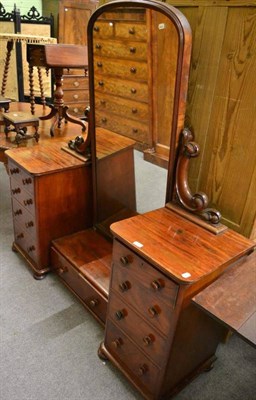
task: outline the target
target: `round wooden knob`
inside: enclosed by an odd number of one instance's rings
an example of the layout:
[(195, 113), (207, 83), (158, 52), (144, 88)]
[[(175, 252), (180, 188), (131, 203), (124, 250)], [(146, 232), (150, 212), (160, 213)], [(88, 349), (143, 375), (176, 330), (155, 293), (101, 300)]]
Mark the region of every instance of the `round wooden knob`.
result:
[(134, 47), (130, 47), (130, 53), (135, 53), (136, 52), (136, 48)]
[(138, 70), (134, 67), (131, 67), (130, 70), (130, 72), (135, 74), (137, 71)]
[(150, 285), (151, 285), (152, 288), (156, 291), (157, 291), (164, 287), (164, 285), (163, 281), (162, 281), (159, 279), (152, 281)]
[(123, 283), (119, 284), (119, 288), (121, 292), (124, 292), (130, 289), (131, 287), (131, 285), (129, 281), (124, 281), (126, 282), (121, 282)]
[(103, 65), (102, 62), (99, 62), (98, 60), (97, 65), (100, 69)]
[(129, 255), (125, 256), (120, 257), (120, 261), (123, 265), (127, 265), (131, 263), (132, 263), (132, 257)]
[(136, 94), (137, 90), (135, 88), (131, 88), (131, 92), (132, 94)]
[(97, 43), (96, 45), (96, 49), (98, 49), (98, 50), (102, 48), (101, 44)]
[(151, 345), (154, 341), (154, 337), (151, 335), (147, 335), (143, 337), (143, 342), (145, 346), (147, 346)]
[(116, 310), (115, 316), (117, 320), (120, 320), (124, 318), (125, 316), (124, 312), (122, 311), (124, 310), (118, 310), (117, 312)]
[(104, 82), (103, 81), (99, 81), (98, 84), (100, 86), (104, 86)]
[(63, 266), (62, 266), (58, 268), (57, 271), (58, 274), (61, 275), (68, 271), (68, 268)]
[(93, 30), (96, 32), (99, 32), (100, 29), (99, 26), (94, 26)]
[(90, 307), (94, 308), (95, 307), (99, 304), (99, 303), (98, 299), (92, 299), (89, 303)]
[(156, 316), (160, 313), (160, 311), (157, 306), (152, 306), (148, 308), (148, 312), (150, 317), (152, 318)]
[(141, 364), (143, 365), (139, 366), (138, 374), (141, 376), (145, 374), (146, 372), (147, 374), (148, 368), (146, 364)]
[(15, 211), (14, 214), (15, 216), (20, 215), (22, 214), (22, 210), (20, 209), (19, 209)]
[(112, 341), (112, 346), (116, 348), (116, 349), (120, 347), (123, 343), (123, 342), (121, 338), (116, 338), (116, 339)]
[(129, 29), (129, 34), (135, 34), (135, 28), (133, 27)]

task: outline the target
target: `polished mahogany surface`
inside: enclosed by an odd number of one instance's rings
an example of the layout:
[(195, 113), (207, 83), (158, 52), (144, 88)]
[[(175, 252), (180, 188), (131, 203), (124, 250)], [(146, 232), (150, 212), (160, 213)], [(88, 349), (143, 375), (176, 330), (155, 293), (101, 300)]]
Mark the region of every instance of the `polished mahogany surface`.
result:
[(123, 239), (122, 241), (142, 256), (149, 260), (160, 269), (164, 270), (171, 277), (176, 281), (182, 284), (188, 284), (221, 272), (222, 269), (247, 253), (254, 247), (254, 243), (251, 241), (231, 230), (227, 230), (220, 235), (216, 235), (185, 219), (174, 212), (164, 208), (154, 211), (112, 224), (111, 229), (115, 237)]

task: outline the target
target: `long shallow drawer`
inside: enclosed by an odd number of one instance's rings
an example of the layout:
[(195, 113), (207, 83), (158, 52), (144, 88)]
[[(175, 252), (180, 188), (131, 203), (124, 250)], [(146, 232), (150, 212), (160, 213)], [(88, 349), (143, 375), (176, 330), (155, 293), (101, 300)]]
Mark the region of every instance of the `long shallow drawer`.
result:
[(23, 231), (28, 233), (32, 236), (36, 236), (36, 226), (35, 219), (34, 215), (29, 212), (25, 207), (22, 207), (18, 201), (13, 198), (12, 199), (13, 219), (14, 225), (18, 224), (20, 228), (22, 228)]
[(122, 98), (122, 100), (120, 103), (120, 98), (113, 96), (101, 93), (95, 92), (95, 109), (99, 112), (103, 113), (107, 112), (109, 113), (113, 113), (121, 117), (121, 116), (127, 118), (140, 121), (147, 122), (149, 117), (149, 111), (148, 104), (140, 102), (135, 102), (129, 99)]
[(89, 91), (87, 90), (66, 90), (68, 91), (64, 91), (64, 95), (63, 98), (65, 105), (66, 103), (75, 102), (73, 103), (79, 102), (77, 103), (85, 102), (89, 100)]
[(99, 75), (95, 75), (95, 90), (100, 93), (105, 93), (117, 96), (120, 96), (136, 101), (148, 102), (148, 84), (135, 81), (133, 81), (111, 78), (106, 78)]
[(132, 41), (126, 42), (115, 40), (109, 40), (105, 41), (101, 39), (94, 41), (94, 55), (102, 56), (107, 57), (112, 57), (123, 58), (133, 60), (142, 60), (147, 61), (147, 52), (148, 48), (146, 42), (140, 42)]
[[(11, 187), (13, 189), (17, 188), (21, 189), (25, 189), (25, 190), (33, 195), (34, 193), (34, 186), (33, 177), (31, 176), (21, 168), (15, 163), (10, 160), (8, 162), (9, 173), (10, 177)], [(11, 193), (14, 194), (16, 193)]]
[(129, 120), (128, 118), (124, 119), (123, 117), (117, 117), (116, 115), (112, 115), (108, 113), (100, 113), (96, 112), (96, 125), (128, 137), (142, 143), (149, 143), (150, 138), (148, 125), (142, 122), (137, 121), (133, 120)]
[(114, 357), (121, 366), (128, 372), (131, 377), (135, 377), (147, 390), (153, 393), (157, 390), (157, 384), (160, 370), (142, 353), (136, 345), (132, 343), (128, 337), (120, 330), (108, 319), (105, 340), (105, 345), (108, 350)]
[(37, 240), (36, 236), (33, 236), (28, 233), (24, 228), (17, 223), (14, 223), (14, 240), (17, 245), (19, 245), (24, 252), (36, 263), (38, 263), (39, 257), (39, 252), (37, 244)]
[(106, 21), (101, 21), (99, 20), (95, 23), (93, 35), (95, 40), (100, 39), (104, 39), (108, 38), (113, 39), (127, 39), (143, 41), (147, 41), (147, 24), (134, 21), (132, 22), (116, 21), (112, 20)]
[(51, 265), (53, 269), (64, 282), (78, 295), (81, 300), (95, 316), (105, 323), (106, 319), (107, 305), (107, 299), (100, 294), (81, 274), (78, 270), (73, 267), (67, 260), (52, 247), (51, 250)]
[(161, 366), (165, 361), (165, 357), (167, 344), (165, 338), (156, 331), (153, 326), (144, 321), (140, 316), (140, 315), (135, 312), (116, 295), (112, 291), (109, 303), (108, 316), (114, 320), (116, 325), (124, 331), (129, 337), (133, 339), (136, 343), (157, 365)]
[(89, 82), (87, 77), (75, 76), (64, 76), (63, 79), (63, 88), (64, 92), (65, 90), (84, 89), (88, 89), (89, 87)]
[(94, 57), (94, 69), (95, 73), (105, 75), (113, 75), (116, 77), (135, 80), (146, 81), (148, 80), (148, 68), (147, 63), (143, 61), (141, 62), (133, 60), (126, 60), (125, 64), (122, 60), (114, 59), (99, 57)]

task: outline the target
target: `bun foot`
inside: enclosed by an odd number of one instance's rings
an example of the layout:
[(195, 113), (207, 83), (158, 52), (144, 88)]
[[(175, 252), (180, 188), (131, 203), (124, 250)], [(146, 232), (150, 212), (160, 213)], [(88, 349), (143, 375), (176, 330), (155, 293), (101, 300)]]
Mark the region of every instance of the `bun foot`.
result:
[(108, 359), (104, 352), (103, 348), (104, 346), (103, 342), (102, 341), (99, 347), (98, 352), (98, 354), (97, 352), (99, 358), (103, 361), (108, 361)]

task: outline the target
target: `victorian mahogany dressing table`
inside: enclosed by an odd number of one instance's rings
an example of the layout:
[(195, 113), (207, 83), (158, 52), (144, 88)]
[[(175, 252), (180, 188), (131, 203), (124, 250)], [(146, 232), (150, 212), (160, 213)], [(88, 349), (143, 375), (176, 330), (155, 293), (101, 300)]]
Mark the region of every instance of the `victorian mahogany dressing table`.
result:
[[(188, 22), (182, 14), (171, 6), (154, 1), (115, 1), (99, 7), (91, 17), (88, 28), (90, 103), (89, 125), (90, 141), (74, 143), (78, 152), (83, 153), (91, 145), (93, 181), (93, 225), (88, 229), (54, 240), (51, 247), (51, 264), (62, 280), (78, 297), (97, 320), (105, 326), (105, 338), (99, 349), (99, 356), (112, 361), (147, 399), (163, 399), (175, 393), (199, 372), (211, 367), (218, 344), (226, 334), (226, 328), (220, 325), (193, 304), (192, 298), (210, 284), (240, 259), (245, 259), (254, 247), (254, 243), (220, 224), (220, 215), (218, 211), (208, 208), (208, 199), (204, 193), (190, 193), (187, 175), (189, 160), (198, 155), (198, 148), (190, 131), (184, 128), (185, 106), (191, 47), (191, 32)], [(144, 15), (155, 27), (149, 32), (159, 31), (158, 39), (152, 35), (147, 36), (148, 45), (156, 55), (168, 45), (167, 38), (171, 31), (176, 37), (176, 48), (165, 62), (172, 66), (158, 90), (173, 100), (167, 125), (170, 132), (170, 148), (167, 187), (165, 206), (140, 215), (135, 192), (132, 141), (121, 148), (112, 148), (104, 166), (99, 156), (98, 135), (107, 138), (113, 134), (113, 144), (120, 135), (116, 133), (114, 123), (110, 130), (104, 130), (97, 121), (97, 113), (101, 114), (100, 95), (95, 93), (98, 82), (99, 53), (98, 38), (100, 22), (107, 21), (109, 39), (118, 43), (124, 67), (131, 51), (130, 36), (136, 33), (136, 21)], [(118, 114), (108, 94), (102, 98), (106, 114)], [(154, 74), (164, 73), (160, 63), (153, 67), (149, 62), (146, 66), (154, 80)], [(117, 95), (114, 82), (111, 76), (111, 88), (114, 101)], [(154, 114), (154, 99), (150, 97), (146, 100)], [(136, 35), (132, 52), (137, 52)], [(139, 85), (130, 89), (140, 90)], [(157, 181), (152, 190), (157, 190)], [(125, 101), (125, 108), (131, 103)], [(136, 68), (140, 61), (136, 58)]]

